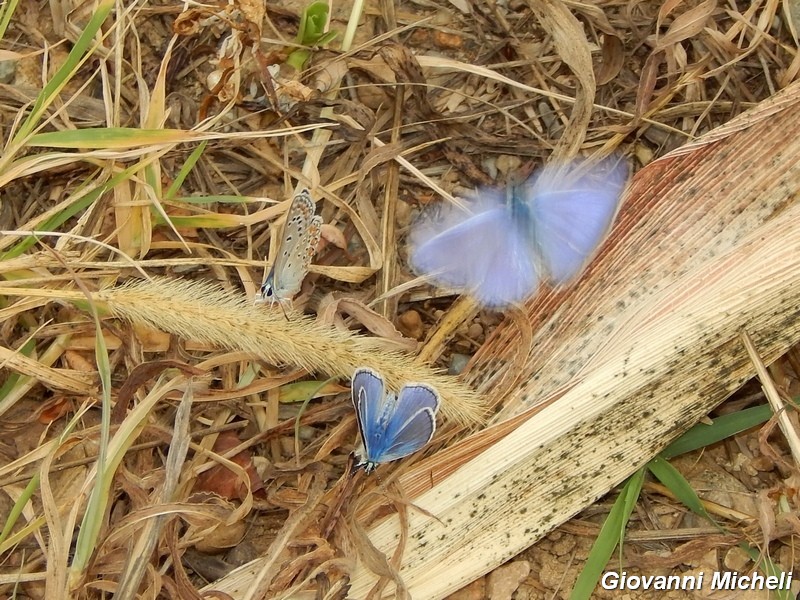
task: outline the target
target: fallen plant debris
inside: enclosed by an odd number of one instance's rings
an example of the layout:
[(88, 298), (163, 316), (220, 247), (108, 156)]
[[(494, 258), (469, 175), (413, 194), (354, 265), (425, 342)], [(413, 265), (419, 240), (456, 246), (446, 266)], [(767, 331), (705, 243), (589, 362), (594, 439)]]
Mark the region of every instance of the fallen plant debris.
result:
[[(4, 43), (0, 81), (3, 151), (0, 155), (0, 338), (0, 516), (0, 595), (19, 598), (196, 597), (201, 594), (278, 598), (309, 592), (326, 597), (365, 597), (376, 582), (383, 596), (441, 597), (474, 580), (454, 597), (568, 598), (615, 497), (582, 490), (575, 474), (591, 464), (591, 423), (610, 434), (665, 420), (673, 407), (650, 403), (637, 416), (589, 414), (602, 380), (549, 426), (552, 431), (574, 421), (578, 434), (555, 447), (542, 435), (516, 445), (542, 448), (535, 475), (509, 483), (504, 498), (535, 499), (528, 490), (556, 489), (547, 518), (478, 503), (455, 516), (426, 509), (423, 494), (438, 494), (452, 506), (506, 476), (490, 469), (518, 459), (509, 451), (471, 472), (458, 491), (439, 485), (469, 460), (482, 457), (528, 423), (527, 411), (546, 413), (643, 329), (657, 342), (679, 330), (677, 321), (660, 320), (689, 296), (703, 298), (709, 314), (740, 315), (783, 397), (798, 397), (797, 318), (790, 289), (798, 289), (790, 226), (799, 174), (793, 166), (799, 18), (794, 3), (548, 1), (367, 3), (359, 13), (344, 5), (236, 2), (221, 7), (99, 1), (90, 9), (64, 2), (6, 4), (0, 10)], [(638, 172), (608, 243), (574, 288), (543, 288), (524, 305), (495, 313), (413, 274), (408, 263), (409, 230), (422, 213), (448, 210), (482, 186), (505, 187), (554, 161), (624, 155)], [(695, 573), (725, 569), (749, 573), (763, 556), (778, 570), (796, 567), (798, 473), (788, 445), (796, 407), (789, 402), (782, 430), (734, 429), (733, 437), (670, 460), (725, 532), (692, 515), (669, 487), (644, 480), (621, 551), (601, 566), (638, 575)], [(358, 436), (347, 380), (360, 365), (380, 370), (395, 391), (410, 380), (432, 384), (443, 397), (436, 436), (419, 454), (380, 468), (374, 477), (344, 478)], [(715, 331), (681, 351), (707, 369), (686, 391), (703, 400), (631, 447), (619, 433), (619, 461), (596, 466), (593, 477), (611, 489), (613, 467), (630, 475), (651, 457), (634, 460), (633, 447), (658, 452), (753, 375), (738, 338), (717, 349), (715, 319), (708, 317), (706, 331)], [(251, 305), (295, 192), (311, 189), (323, 239), (291, 310)], [(504, 569), (493, 569), (516, 554), (507, 538), (479, 549), (429, 538), (444, 520), (450, 536), (492, 528), (520, 536), (521, 553)], [(715, 420), (761, 401), (760, 386), (750, 382), (712, 413)], [(471, 556), (445, 577), (423, 558), (445, 550), (452, 558), (469, 548)], [(733, 275), (758, 281), (748, 292), (729, 297), (715, 283)], [(691, 379), (674, 375), (637, 394), (683, 389)], [(762, 280), (747, 260), (772, 247)], [(731, 259), (717, 269), (683, 280), (719, 255)], [(768, 315), (745, 303), (763, 296)], [(607, 377), (636, 377), (631, 365)], [(620, 597), (597, 586), (592, 598)], [(633, 598), (653, 597), (644, 591), (625, 590)], [(682, 294), (660, 296), (673, 283)]]

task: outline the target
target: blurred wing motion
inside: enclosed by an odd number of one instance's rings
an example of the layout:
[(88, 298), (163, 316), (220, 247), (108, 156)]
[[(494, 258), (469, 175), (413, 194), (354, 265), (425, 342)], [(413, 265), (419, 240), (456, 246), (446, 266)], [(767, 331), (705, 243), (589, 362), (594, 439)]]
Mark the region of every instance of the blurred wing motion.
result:
[(471, 293), (483, 306), (499, 308), (524, 300), (536, 292), (542, 280), (558, 285), (567, 283), (577, 276), (602, 242), (614, 219), (627, 176), (627, 165), (608, 159), (593, 166), (586, 174), (574, 176), (574, 164), (546, 167), (539, 176), (523, 188), (522, 196), (508, 204), (502, 203), (496, 191), (482, 190), (479, 209), (472, 216), (449, 207), (442, 222), (437, 223), (424, 216), (412, 229), (410, 263), (417, 273), (426, 275), (437, 285)]
[(511, 211), (505, 206), (498, 206), (471, 216), (458, 211), (462, 221), (448, 228), (437, 230), (431, 223), (412, 232), (410, 261), (413, 269), (418, 273), (427, 275), (437, 285), (471, 293), (484, 305), (490, 307), (499, 307), (520, 301), (534, 293), (539, 285), (540, 277), (528, 242), (520, 228), (513, 221)]
[(275, 261), (273, 266), (256, 295), (255, 302), (283, 303), (292, 299), (299, 291), (317, 247), (320, 238), (322, 221), (321, 217), (315, 215), (315, 204), (307, 190), (303, 190), (292, 199)]
[(620, 198), (627, 179), (628, 171), (626, 164), (609, 159), (593, 166), (591, 171), (575, 179), (558, 179), (556, 169), (549, 167), (545, 168), (530, 189), (530, 195), (527, 200), (531, 216), (531, 236), (543, 270), (551, 283), (558, 285), (566, 284), (578, 276), (605, 238), (617, 213)]
[(386, 394), (383, 379), (380, 374), (370, 368), (360, 368), (355, 371), (352, 381), (352, 398), (364, 447), (364, 451), (356, 467), (364, 467), (367, 473), (371, 472), (377, 465), (402, 458), (417, 451), (430, 441), (435, 431), (435, 420), (440, 401), (437, 391), (426, 384), (414, 383), (405, 385), (396, 398), (394, 394)]

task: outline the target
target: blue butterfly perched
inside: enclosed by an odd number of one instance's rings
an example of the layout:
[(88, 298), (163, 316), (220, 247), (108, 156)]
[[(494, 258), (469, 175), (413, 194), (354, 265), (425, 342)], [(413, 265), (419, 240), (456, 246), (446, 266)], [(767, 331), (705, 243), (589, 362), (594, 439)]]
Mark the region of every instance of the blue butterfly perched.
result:
[(471, 215), (452, 207), (446, 209), (442, 219), (434, 222), (427, 214), (412, 228), (410, 262), (416, 272), (427, 275), (436, 284), (473, 294), (485, 307), (500, 308), (521, 301), (534, 294), (543, 281), (557, 286), (567, 284), (578, 276), (604, 239), (615, 217), (628, 174), (627, 164), (607, 158), (585, 170), (577, 171), (577, 162), (546, 167), (522, 186), (511, 188), (507, 198), (497, 190), (481, 190)]
[(353, 376), (351, 393), (363, 446), (359, 453), (359, 460), (353, 468), (363, 467), (368, 475), (380, 464), (403, 458), (419, 450), (432, 439), (436, 426), (436, 415), (440, 402), (439, 395), (433, 387), (422, 383), (410, 383), (403, 386), (398, 395), (386, 392), (383, 377), (371, 368), (357, 368)]

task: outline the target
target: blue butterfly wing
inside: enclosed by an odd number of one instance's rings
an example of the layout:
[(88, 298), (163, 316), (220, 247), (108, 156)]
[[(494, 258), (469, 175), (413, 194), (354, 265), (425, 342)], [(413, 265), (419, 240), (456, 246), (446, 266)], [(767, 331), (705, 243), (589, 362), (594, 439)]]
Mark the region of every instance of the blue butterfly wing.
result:
[(415, 383), (406, 385), (402, 388), (395, 404), (393, 413), (388, 421), (380, 454), (375, 457), (376, 462), (387, 462), (399, 459), (409, 455), (419, 450), (431, 440), (435, 431), (435, 421), (440, 399), (435, 389), (425, 384)]
[(607, 161), (596, 166), (591, 172), (576, 179), (561, 179), (562, 171), (558, 171), (553, 167), (546, 167), (529, 191), (530, 224), (531, 234), (542, 268), (553, 284), (565, 284), (578, 275), (604, 239), (614, 219), (627, 176), (627, 167), (624, 163), (612, 164)]
[(540, 280), (527, 232), (521, 230), (515, 222), (508, 206), (498, 206), (471, 216), (461, 213), (448, 215), (444, 224), (418, 224), (412, 233), (410, 262), (416, 272), (426, 274), (439, 285), (471, 293), (483, 304), (490, 307), (499, 307), (520, 301), (535, 292)]
[(376, 463), (375, 456), (383, 447), (387, 418), (393, 411), (393, 396), (386, 398), (383, 378), (380, 374), (371, 369), (363, 367), (356, 369), (352, 379), (351, 388), (352, 399), (356, 412), (357, 422), (364, 446), (367, 461)]

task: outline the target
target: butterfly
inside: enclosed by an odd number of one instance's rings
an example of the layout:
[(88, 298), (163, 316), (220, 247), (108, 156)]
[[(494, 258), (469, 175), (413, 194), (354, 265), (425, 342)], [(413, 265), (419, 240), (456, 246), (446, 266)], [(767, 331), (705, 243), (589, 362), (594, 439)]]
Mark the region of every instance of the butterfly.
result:
[(255, 303), (269, 302), (271, 304), (277, 302), (283, 305), (288, 302), (300, 291), (301, 285), (317, 247), (321, 235), (322, 218), (315, 215), (315, 204), (308, 191), (304, 189), (294, 197), (290, 206), (275, 261), (255, 298)]
[(431, 440), (436, 428), (436, 415), (441, 399), (434, 387), (421, 383), (410, 383), (403, 386), (398, 395), (386, 392), (383, 378), (379, 373), (369, 368), (357, 368), (353, 376), (351, 393), (363, 446), (357, 453), (359, 459), (353, 469), (363, 467), (368, 475), (380, 464), (403, 458), (419, 450)]
[(510, 197), (506, 199), (496, 190), (482, 190), (472, 215), (450, 207), (440, 222), (432, 222), (426, 214), (412, 229), (410, 263), (415, 272), (427, 275), (435, 284), (471, 293), (484, 307), (499, 308), (518, 302), (534, 294), (543, 280), (555, 285), (565, 285), (576, 278), (604, 239), (615, 217), (628, 172), (626, 165), (612, 158), (593, 165), (588, 171), (576, 171), (577, 163), (546, 166), (538, 175), (519, 187), (510, 189)]

